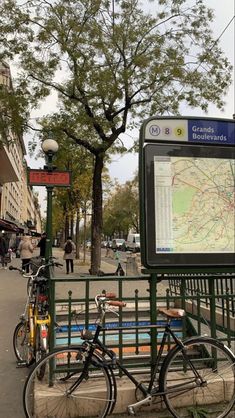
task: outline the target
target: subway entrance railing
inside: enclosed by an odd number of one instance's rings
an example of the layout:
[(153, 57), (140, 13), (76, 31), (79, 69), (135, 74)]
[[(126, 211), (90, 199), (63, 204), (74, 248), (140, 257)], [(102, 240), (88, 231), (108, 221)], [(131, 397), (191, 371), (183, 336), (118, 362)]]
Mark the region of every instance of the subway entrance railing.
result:
[[(127, 302), (127, 307), (119, 310), (119, 317), (108, 314), (106, 318), (105, 331), (103, 338), (106, 344), (115, 351), (121, 362), (133, 368), (145, 367), (151, 363), (162, 335), (161, 331), (165, 320), (157, 313), (157, 307), (161, 306), (170, 307), (180, 307), (186, 310), (187, 316), (180, 320), (175, 320), (172, 325), (177, 335), (184, 337), (191, 335), (207, 334), (222, 340), (234, 351), (235, 337), (234, 287), (235, 276), (230, 274), (225, 277), (211, 276), (196, 276), (170, 275), (161, 280), (157, 277), (157, 294), (152, 294), (151, 276), (124, 276), (98, 277), (90, 276), (67, 278), (51, 278), (51, 323), (57, 325), (51, 328), (50, 347), (72, 344), (80, 344), (80, 333), (83, 328), (94, 330), (97, 314), (94, 301), (95, 295), (105, 290), (115, 292), (118, 299)], [(167, 341), (166, 352), (172, 345), (172, 341)], [(149, 330), (151, 325), (157, 324), (157, 328)]]

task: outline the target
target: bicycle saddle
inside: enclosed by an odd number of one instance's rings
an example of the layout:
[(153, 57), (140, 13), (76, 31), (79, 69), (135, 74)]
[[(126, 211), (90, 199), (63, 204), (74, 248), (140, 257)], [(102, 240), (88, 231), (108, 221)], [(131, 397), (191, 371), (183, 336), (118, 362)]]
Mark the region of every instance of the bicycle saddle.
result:
[(165, 315), (170, 318), (180, 318), (184, 316), (185, 316), (185, 311), (183, 309), (175, 308), (170, 308), (168, 309), (163, 307), (158, 309), (159, 313), (161, 313)]

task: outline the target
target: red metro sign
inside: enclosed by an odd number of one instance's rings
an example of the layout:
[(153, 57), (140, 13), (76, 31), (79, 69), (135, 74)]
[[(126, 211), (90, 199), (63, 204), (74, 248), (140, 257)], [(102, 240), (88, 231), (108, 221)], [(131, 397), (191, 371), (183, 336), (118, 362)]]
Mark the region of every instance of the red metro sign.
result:
[(28, 172), (28, 181), (31, 186), (42, 186), (63, 187), (70, 187), (71, 183), (71, 172), (69, 171), (51, 171), (51, 172), (40, 169), (29, 169)]

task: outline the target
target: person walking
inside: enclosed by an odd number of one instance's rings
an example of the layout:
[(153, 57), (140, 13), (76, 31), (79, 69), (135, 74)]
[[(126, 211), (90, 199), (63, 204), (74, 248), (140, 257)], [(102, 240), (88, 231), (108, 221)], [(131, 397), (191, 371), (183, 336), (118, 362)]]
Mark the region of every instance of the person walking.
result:
[(66, 262), (66, 274), (69, 274), (69, 267), (70, 265), (71, 273), (73, 273), (74, 269), (74, 264), (73, 260), (75, 259), (76, 251), (76, 247), (74, 243), (73, 242), (71, 237), (68, 237), (66, 242), (64, 245), (64, 256), (63, 258)]
[(38, 243), (37, 247), (41, 248), (40, 249), (40, 257), (45, 258), (46, 242), (46, 233), (44, 232), (41, 237), (40, 241)]
[(29, 273), (29, 265), (31, 258), (33, 254), (34, 248), (32, 244), (32, 238), (29, 234), (25, 234), (27, 235), (23, 236), (20, 242), (19, 246), (20, 256), (22, 260), (22, 269), (25, 270), (26, 273)]
[(7, 264), (5, 260), (6, 260), (6, 255), (8, 251), (6, 241), (4, 237), (2, 236), (0, 236), (0, 253), (2, 268), (7, 269)]

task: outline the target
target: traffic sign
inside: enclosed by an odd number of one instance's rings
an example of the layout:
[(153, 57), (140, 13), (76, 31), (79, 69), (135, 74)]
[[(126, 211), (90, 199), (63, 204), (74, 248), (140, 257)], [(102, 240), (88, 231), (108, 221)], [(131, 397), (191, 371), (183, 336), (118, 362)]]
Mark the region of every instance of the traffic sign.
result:
[(63, 187), (70, 187), (71, 183), (71, 172), (69, 171), (48, 171), (41, 169), (29, 169), (28, 172), (28, 181), (29, 185), (34, 186), (42, 186)]

